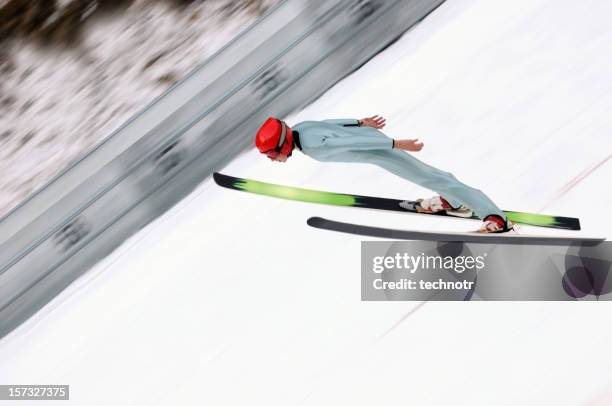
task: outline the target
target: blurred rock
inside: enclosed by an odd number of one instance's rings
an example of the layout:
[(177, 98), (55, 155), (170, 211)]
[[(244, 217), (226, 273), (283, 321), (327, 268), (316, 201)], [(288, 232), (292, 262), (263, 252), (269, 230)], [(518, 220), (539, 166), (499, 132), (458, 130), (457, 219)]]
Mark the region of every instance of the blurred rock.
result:
[(168, 85), (172, 85), (178, 81), (178, 77), (173, 73), (169, 72), (171, 73), (168, 73), (164, 74), (157, 78), (157, 82), (161, 84)]

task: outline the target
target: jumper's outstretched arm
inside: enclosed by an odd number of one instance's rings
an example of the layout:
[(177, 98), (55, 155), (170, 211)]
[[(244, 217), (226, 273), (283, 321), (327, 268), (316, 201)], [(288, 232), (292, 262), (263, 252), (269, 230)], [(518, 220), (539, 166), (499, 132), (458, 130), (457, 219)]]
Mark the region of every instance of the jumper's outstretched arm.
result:
[[(423, 148), (424, 144), (416, 139), (405, 139), (403, 140), (394, 140), (393, 148), (401, 150), (416, 152), (421, 150)], [(377, 129), (382, 129), (386, 124), (386, 120), (383, 116), (375, 115), (374, 116), (368, 117), (358, 120), (359, 126), (364, 126), (371, 127)]]
[(377, 129), (382, 129), (385, 125), (387, 120), (383, 117), (378, 115), (374, 115), (374, 116), (364, 118), (359, 120), (359, 124), (360, 126), (364, 126), (371, 127)]
[(402, 150), (415, 152), (419, 151), (423, 148), (424, 144), (423, 143), (418, 141), (418, 139), (404, 139), (402, 140), (394, 140), (394, 148)]

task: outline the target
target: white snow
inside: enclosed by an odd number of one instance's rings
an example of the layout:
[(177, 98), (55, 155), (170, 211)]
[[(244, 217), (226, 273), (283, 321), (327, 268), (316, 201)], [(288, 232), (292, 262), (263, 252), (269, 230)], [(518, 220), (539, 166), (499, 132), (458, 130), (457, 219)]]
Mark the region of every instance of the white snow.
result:
[[(455, 230), (478, 226), (474, 223), (297, 203), (219, 189), (209, 180), (158, 220), (123, 245), (0, 344), (0, 383), (70, 383), (73, 405), (197, 404), (232, 405), (256, 404), (369, 405), (375, 404), (454, 405), (606, 405), (611, 401), (612, 357), (607, 349), (612, 336), (609, 303), (503, 302), (446, 303), (442, 302), (360, 302), (360, 238), (307, 228), (304, 221), (311, 214), (375, 225)], [(418, 157), (455, 173), (458, 178), (485, 191), (504, 208), (580, 216), (586, 235), (607, 235), (612, 194), (607, 190), (611, 172), (612, 28), (608, 22), (612, 3), (597, 1), (530, 1), (449, 0), (401, 40), (288, 121), (383, 114), (390, 120), (386, 132), (395, 137), (418, 137), (426, 142)], [(415, 197), (430, 193), (369, 165), (321, 164), (296, 153), (287, 164), (272, 163), (250, 150), (225, 168), (224, 173), (305, 187), (377, 195)], [(520, 232), (543, 232), (525, 226)]]

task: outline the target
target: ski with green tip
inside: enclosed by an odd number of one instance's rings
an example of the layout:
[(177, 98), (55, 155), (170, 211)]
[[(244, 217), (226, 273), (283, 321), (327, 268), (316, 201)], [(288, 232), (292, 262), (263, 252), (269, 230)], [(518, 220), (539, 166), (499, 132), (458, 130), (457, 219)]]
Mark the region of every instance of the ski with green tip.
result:
[[(398, 204), (404, 200), (377, 197), (356, 195), (306, 189), (269, 183), (226, 175), (219, 173), (214, 173), (213, 178), (218, 185), (226, 188), (290, 200), (339, 206), (363, 208), (419, 214), (424, 214), (414, 210), (403, 208)], [(580, 230), (580, 224), (578, 218), (511, 211), (504, 211), (510, 222), (550, 228), (556, 228), (574, 230)], [(444, 212), (425, 215), (445, 216), (456, 218), (461, 217), (450, 216)], [(479, 219), (475, 215), (470, 219)]]

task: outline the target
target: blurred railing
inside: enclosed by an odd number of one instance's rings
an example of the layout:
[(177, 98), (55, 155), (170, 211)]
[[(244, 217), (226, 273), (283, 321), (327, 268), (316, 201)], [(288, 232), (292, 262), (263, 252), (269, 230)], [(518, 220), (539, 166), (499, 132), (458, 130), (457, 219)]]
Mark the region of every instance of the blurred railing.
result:
[(438, 6), (445, 0), (359, 0), (311, 1), (289, 0), (281, 3), (236, 37), (201, 66), (131, 119), (95, 148), (60, 174), (0, 220), (0, 338), (5, 335), (33, 314), (79, 276), (136, 232), (185, 196), (214, 171), (220, 168), (252, 143), (252, 136), (261, 121), (270, 115), (282, 117), (314, 100), (335, 83), (365, 62)]

